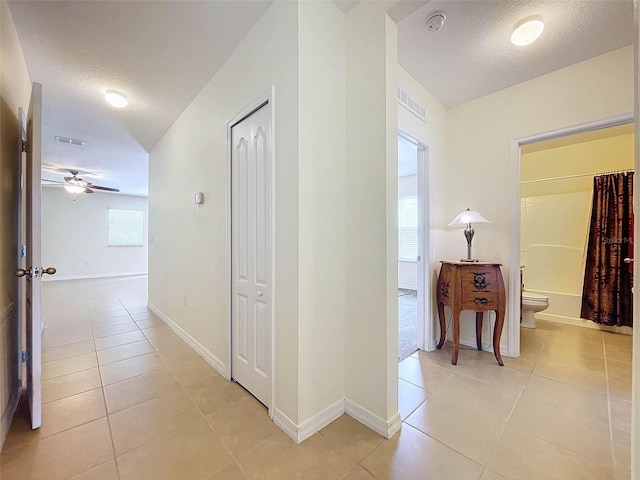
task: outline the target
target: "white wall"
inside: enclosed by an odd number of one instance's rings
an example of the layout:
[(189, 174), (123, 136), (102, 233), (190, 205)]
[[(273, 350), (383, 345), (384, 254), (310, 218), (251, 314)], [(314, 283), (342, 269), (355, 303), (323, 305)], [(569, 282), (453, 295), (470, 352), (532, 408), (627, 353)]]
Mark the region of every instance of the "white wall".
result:
[(396, 102), (397, 75), (397, 25), (386, 15), (384, 2), (360, 2), (347, 13), (346, 154), (346, 339), (349, 357), (346, 373), (346, 396), (348, 401), (365, 410), (381, 424), (380, 428), (392, 433), (399, 425), (397, 410), (397, 350), (398, 346), (397, 291), (397, 110)]
[(18, 147), (20, 138), (18, 126), (18, 107), (28, 110), (31, 83), (24, 58), (7, 2), (0, 1), (0, 118), (0, 202), (0, 249), (0, 451), (4, 442), (19, 395), (18, 366), (17, 360), (19, 348), (17, 340), (19, 320), (17, 316), (18, 292), (18, 281), (14, 275), (14, 270), (19, 266), (17, 258), (18, 228), (18, 205), (20, 180)]
[(345, 256), (345, 53), (346, 16), (333, 2), (300, 2), (299, 7), (299, 173), (299, 384), (300, 425), (337, 402), (343, 407), (345, 392)]
[[(396, 29), (379, 2), (365, 2), (347, 16), (331, 2), (275, 2), (150, 153), (150, 234), (155, 238), (149, 252), (149, 296), (151, 306), (176, 324), (201, 347), (208, 359), (222, 371), (228, 371), (229, 347), (228, 173), (225, 136), (226, 121), (274, 85), (275, 139), (275, 286), (275, 389), (274, 418), (292, 437), (301, 439), (344, 411), (345, 397), (364, 419), (374, 418), (375, 428), (386, 434), (400, 425), (397, 413), (397, 198)], [(204, 191), (205, 204), (193, 206), (192, 192)], [(187, 293), (187, 305), (182, 305), (182, 294)], [(372, 182), (363, 184), (363, 172)], [(366, 232), (375, 231), (374, 243)]]
[[(201, 344), (219, 368), (228, 369), (230, 328), (229, 311), (228, 206), (229, 197), (226, 122), (274, 85), (275, 91), (274, 114), (275, 147), (274, 210), (275, 232), (274, 294), (275, 314), (275, 407), (296, 425), (299, 420), (298, 395), (298, 250), (299, 246), (298, 221), (298, 7), (296, 2), (275, 2), (258, 21), (221, 68), (207, 84), (150, 153), (150, 234), (155, 238), (149, 252), (149, 302)], [(206, 197), (203, 205), (194, 205), (192, 194), (201, 190)], [(187, 295), (187, 306), (182, 301), (183, 293)]]
[[(417, 290), (417, 277), (418, 273), (417, 268), (417, 261), (398, 261), (398, 287), (408, 289)], [(398, 198), (417, 196), (417, 175), (406, 175), (398, 178)]]
[[(57, 270), (56, 276), (44, 277), (46, 281), (120, 275), (143, 274), (147, 273), (148, 242), (148, 198), (116, 194), (96, 193), (76, 196), (76, 200), (62, 188), (45, 186), (42, 190), (42, 259), (44, 267), (54, 266)], [(108, 246), (109, 230), (108, 212), (110, 208), (129, 210), (139, 210), (143, 212), (144, 224), (143, 246), (130, 246), (114, 247)]]
[[(502, 262), (506, 284), (510, 275), (519, 275), (519, 265), (510, 265), (509, 258), (511, 238), (517, 226), (510, 225), (510, 208), (509, 183), (519, 181), (510, 174), (510, 140), (633, 111), (634, 106), (633, 75), (633, 46), (629, 46), (551, 73), (450, 109), (448, 127), (448, 160), (441, 166), (440, 185), (447, 185), (447, 190), (434, 191), (434, 204), (441, 206), (433, 216), (434, 228), (443, 230), (444, 234), (434, 245), (435, 258), (459, 258), (464, 252), (464, 240), (459, 230), (447, 230), (446, 224), (460, 211), (468, 207), (479, 211), (492, 223), (475, 226), (474, 256), (481, 259)], [(467, 344), (474, 344), (472, 312), (464, 312), (461, 321), (461, 336)], [(503, 349), (510, 334), (509, 321), (507, 317), (502, 337)]]

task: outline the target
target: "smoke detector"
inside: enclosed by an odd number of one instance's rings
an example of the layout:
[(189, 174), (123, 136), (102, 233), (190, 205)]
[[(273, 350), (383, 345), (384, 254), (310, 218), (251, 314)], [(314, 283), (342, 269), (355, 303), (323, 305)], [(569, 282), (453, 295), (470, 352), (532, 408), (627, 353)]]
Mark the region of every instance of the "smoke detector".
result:
[(446, 19), (444, 12), (433, 12), (426, 20), (426, 26), (428, 31), (433, 32), (437, 32), (442, 28), (445, 23)]

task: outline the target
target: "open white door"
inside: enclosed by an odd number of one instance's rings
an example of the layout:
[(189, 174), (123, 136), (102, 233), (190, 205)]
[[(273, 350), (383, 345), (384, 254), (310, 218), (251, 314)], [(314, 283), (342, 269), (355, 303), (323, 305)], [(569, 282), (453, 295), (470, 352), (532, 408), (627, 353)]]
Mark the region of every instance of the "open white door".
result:
[(51, 268), (44, 270), (41, 266), (41, 138), (42, 116), (42, 84), (33, 83), (31, 97), (27, 119), (26, 141), (24, 147), (26, 155), (26, 174), (22, 188), (26, 189), (25, 208), (25, 218), (26, 236), (24, 244), (26, 248), (26, 269), (18, 269), (15, 274), (26, 279), (25, 292), (26, 302), (25, 306), (27, 346), (26, 354), (27, 370), (27, 389), (30, 406), (32, 428), (35, 429), (41, 426), (41, 347), (42, 325), (41, 296), (41, 276), (45, 273), (54, 274), (56, 270)]

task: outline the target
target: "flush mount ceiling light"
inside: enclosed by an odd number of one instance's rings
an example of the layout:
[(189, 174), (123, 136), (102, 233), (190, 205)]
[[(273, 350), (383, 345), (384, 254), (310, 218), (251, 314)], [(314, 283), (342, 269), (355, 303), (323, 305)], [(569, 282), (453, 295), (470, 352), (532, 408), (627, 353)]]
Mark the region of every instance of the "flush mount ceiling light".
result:
[(529, 45), (536, 41), (544, 31), (544, 22), (538, 17), (530, 17), (523, 20), (516, 25), (511, 36), (511, 42), (517, 46), (524, 46)]
[(108, 103), (114, 107), (118, 108), (122, 108), (128, 106), (128, 101), (126, 95), (116, 90), (108, 89), (105, 94), (105, 99)]

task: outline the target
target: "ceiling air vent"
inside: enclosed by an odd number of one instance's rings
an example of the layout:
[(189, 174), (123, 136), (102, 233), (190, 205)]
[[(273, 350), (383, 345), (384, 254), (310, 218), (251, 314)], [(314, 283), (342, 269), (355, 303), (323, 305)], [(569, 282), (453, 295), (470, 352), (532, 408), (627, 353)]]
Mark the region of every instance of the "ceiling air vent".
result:
[(66, 144), (80, 146), (84, 146), (85, 142), (81, 140), (70, 138), (69, 137), (55, 136), (55, 140), (58, 142)]
[(426, 108), (419, 103), (405, 92), (398, 87), (397, 95), (397, 99), (399, 104), (403, 106), (407, 109), (412, 113), (422, 120), (426, 122)]

